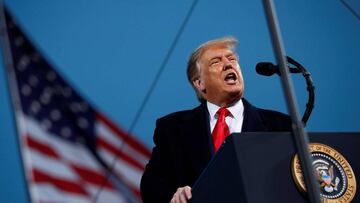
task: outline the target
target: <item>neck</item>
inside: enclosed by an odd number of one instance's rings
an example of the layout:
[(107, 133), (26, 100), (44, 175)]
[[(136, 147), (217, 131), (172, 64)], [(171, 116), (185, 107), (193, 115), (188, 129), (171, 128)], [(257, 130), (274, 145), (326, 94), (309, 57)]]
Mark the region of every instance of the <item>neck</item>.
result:
[(228, 107), (232, 106), (238, 102), (241, 98), (240, 96), (238, 97), (230, 98), (226, 100), (222, 100), (218, 101), (206, 100), (220, 107)]

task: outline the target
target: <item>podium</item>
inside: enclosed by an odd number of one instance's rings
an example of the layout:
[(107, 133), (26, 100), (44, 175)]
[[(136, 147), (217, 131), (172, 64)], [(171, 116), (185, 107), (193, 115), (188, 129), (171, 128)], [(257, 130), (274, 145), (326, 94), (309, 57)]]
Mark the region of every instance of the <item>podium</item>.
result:
[[(291, 169), (292, 160), (296, 152), (291, 133), (286, 132), (274, 133), (257, 133), (236, 133), (229, 136), (205, 169), (192, 188), (193, 197), (190, 202), (193, 203), (216, 203), (238, 202), (259, 203), (265, 202), (268, 203), (303, 203), (308, 202), (305, 194), (296, 186)], [(347, 161), (351, 167), (357, 183), (360, 183), (360, 133), (309, 133), (310, 143), (320, 143), (328, 146), (340, 153)], [(354, 193), (352, 202), (360, 202), (360, 190)], [(344, 196), (348, 195), (345, 190), (342, 194)]]

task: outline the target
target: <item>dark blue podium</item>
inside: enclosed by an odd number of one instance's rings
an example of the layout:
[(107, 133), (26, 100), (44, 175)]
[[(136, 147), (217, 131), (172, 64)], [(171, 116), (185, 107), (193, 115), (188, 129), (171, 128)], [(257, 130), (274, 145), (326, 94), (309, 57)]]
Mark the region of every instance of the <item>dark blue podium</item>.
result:
[[(294, 181), (291, 170), (291, 162), (296, 152), (291, 134), (282, 132), (280, 133), (247, 133), (233, 134), (229, 137), (210, 162), (192, 188), (193, 196), (191, 203), (220, 203), (246, 202), (253, 203), (286, 203), (290, 202), (295, 203), (302, 203), (307, 202), (306, 195), (299, 190)], [(322, 143), (336, 150), (347, 160), (351, 167), (358, 183), (360, 183), (360, 133), (309, 133), (310, 143)], [(360, 202), (359, 190), (351, 202)]]

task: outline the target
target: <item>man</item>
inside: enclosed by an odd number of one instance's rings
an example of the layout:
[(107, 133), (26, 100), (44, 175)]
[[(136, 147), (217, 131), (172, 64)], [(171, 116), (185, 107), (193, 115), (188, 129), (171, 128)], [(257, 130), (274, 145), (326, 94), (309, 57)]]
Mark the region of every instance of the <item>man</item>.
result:
[(256, 108), (243, 99), (244, 91), (244, 83), (235, 48), (237, 44), (237, 40), (231, 36), (206, 42), (194, 51), (189, 60), (187, 70), (188, 79), (195, 90), (201, 105), (191, 110), (176, 112), (157, 120), (154, 136), (155, 146), (153, 150), (151, 159), (147, 165), (141, 181), (141, 193), (144, 203), (169, 203), (184, 203), (191, 199), (191, 187), (229, 133), (238, 132), (263, 131), (291, 131), (291, 122), (288, 116), (278, 112)]

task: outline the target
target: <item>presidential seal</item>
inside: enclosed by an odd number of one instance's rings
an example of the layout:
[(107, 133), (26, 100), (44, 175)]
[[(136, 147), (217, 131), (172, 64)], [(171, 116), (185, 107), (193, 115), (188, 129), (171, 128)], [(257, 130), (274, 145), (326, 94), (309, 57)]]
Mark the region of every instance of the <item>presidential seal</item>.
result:
[[(352, 169), (350, 165), (344, 157), (337, 151), (326, 145), (318, 143), (310, 143), (309, 147), (313, 161), (313, 165), (318, 182), (320, 187), (321, 197), (324, 203), (346, 203), (351, 202), (355, 195), (356, 191), (356, 181), (355, 176)], [(297, 154), (292, 158), (291, 169), (293, 178), (295, 183), (301, 192), (306, 192), (304, 178), (301, 170), (300, 161)]]

